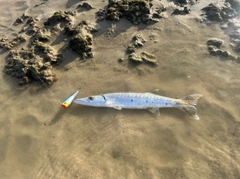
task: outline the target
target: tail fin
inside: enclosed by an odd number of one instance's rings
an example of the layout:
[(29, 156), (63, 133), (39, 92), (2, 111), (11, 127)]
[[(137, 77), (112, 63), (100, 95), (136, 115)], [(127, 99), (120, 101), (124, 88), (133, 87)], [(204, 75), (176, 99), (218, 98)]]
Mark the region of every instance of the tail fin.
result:
[(198, 99), (203, 96), (200, 94), (192, 94), (194, 95), (190, 95), (185, 97), (181, 99), (180, 100), (180, 104), (179, 108), (185, 112), (188, 116), (196, 120), (199, 120), (200, 119), (198, 115), (197, 114), (197, 109), (193, 106), (197, 105)]

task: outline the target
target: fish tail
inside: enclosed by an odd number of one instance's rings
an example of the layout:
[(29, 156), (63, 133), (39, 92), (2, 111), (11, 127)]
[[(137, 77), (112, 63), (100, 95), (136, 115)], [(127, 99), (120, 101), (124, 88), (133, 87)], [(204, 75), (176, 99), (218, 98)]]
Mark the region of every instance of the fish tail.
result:
[(187, 115), (193, 119), (198, 120), (200, 119), (198, 115), (197, 114), (197, 110), (195, 106), (195, 104), (196, 106), (198, 101), (202, 96), (202, 94), (192, 94), (194, 95), (190, 95), (185, 97), (181, 99), (180, 98), (179, 104), (180, 102), (179, 109), (180, 109), (186, 113)]

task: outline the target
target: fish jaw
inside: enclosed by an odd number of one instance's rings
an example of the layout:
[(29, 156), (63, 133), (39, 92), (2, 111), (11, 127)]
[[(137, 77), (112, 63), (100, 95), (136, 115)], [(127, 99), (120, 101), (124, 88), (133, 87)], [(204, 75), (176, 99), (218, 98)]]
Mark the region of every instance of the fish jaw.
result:
[(99, 107), (103, 106), (101, 107), (106, 107), (107, 105), (106, 101), (104, 97), (104, 96), (99, 95), (97, 96), (92, 96), (84, 98), (77, 99), (73, 101), (74, 103), (82, 105), (91, 106)]

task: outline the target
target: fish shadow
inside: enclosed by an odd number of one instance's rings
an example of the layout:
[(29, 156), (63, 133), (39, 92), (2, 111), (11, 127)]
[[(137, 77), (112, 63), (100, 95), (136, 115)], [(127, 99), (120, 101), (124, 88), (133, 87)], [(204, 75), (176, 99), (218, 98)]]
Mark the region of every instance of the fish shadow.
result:
[(51, 126), (58, 122), (62, 117), (64, 115), (65, 111), (63, 109), (59, 109), (57, 113), (54, 117), (49, 123), (48, 125)]
[(51, 126), (55, 124), (61, 120), (65, 115), (78, 116), (85, 116), (92, 115), (94, 114), (98, 116), (99, 120), (104, 116), (108, 114), (109, 115), (116, 115), (120, 113), (124, 113), (124, 115), (129, 115), (143, 116), (147, 114), (149, 114), (150, 119), (151, 118), (155, 118), (157, 119), (165, 117), (164, 116), (171, 117), (185, 121), (185, 123), (190, 123), (189, 119), (191, 119), (187, 116), (181, 111), (177, 109), (163, 109), (165, 108), (160, 109), (160, 116), (157, 115), (152, 113), (147, 110), (139, 109), (126, 109), (118, 110), (111, 108), (98, 108), (86, 106), (75, 106), (73, 105), (68, 108), (64, 109), (60, 108), (56, 114), (51, 120), (48, 125)]
[(98, 116), (102, 116), (106, 114), (109, 109), (107, 108), (96, 108), (85, 106), (74, 106), (74, 105), (64, 109), (60, 108), (55, 115), (51, 120), (48, 125), (51, 126), (55, 124), (61, 120), (62, 118), (66, 118), (64, 117), (70, 115), (73, 116), (86, 116), (96, 114)]
[(61, 108), (60, 108), (56, 114), (51, 120), (48, 125), (51, 126), (55, 124), (61, 120), (66, 114), (69, 115), (76, 113), (77, 109), (76, 111), (76, 107), (72, 106), (65, 109)]

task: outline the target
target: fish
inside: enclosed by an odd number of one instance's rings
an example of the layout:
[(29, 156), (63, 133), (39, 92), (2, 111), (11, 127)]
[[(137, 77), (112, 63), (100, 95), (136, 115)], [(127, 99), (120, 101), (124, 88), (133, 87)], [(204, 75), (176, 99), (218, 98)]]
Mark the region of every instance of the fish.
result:
[(73, 101), (76, 97), (79, 92), (79, 90), (76, 91), (65, 99), (63, 103), (61, 105), (63, 109), (64, 107), (64, 109), (70, 106)]
[(151, 112), (157, 114), (155, 115), (160, 115), (159, 108), (177, 108), (181, 110), (187, 114), (187, 115), (193, 119), (198, 120), (200, 119), (198, 115), (197, 114), (197, 110), (195, 106), (196, 106), (198, 101), (202, 96), (202, 94), (195, 94), (184, 97), (180, 99), (177, 99), (166, 97), (151, 93), (134, 93), (128, 92), (130, 93), (111, 93), (105, 94), (86, 97), (85, 98), (75, 99), (73, 102), (77, 104), (88, 106), (99, 107), (104, 107), (113, 108), (118, 110), (125, 109), (147, 109)]

